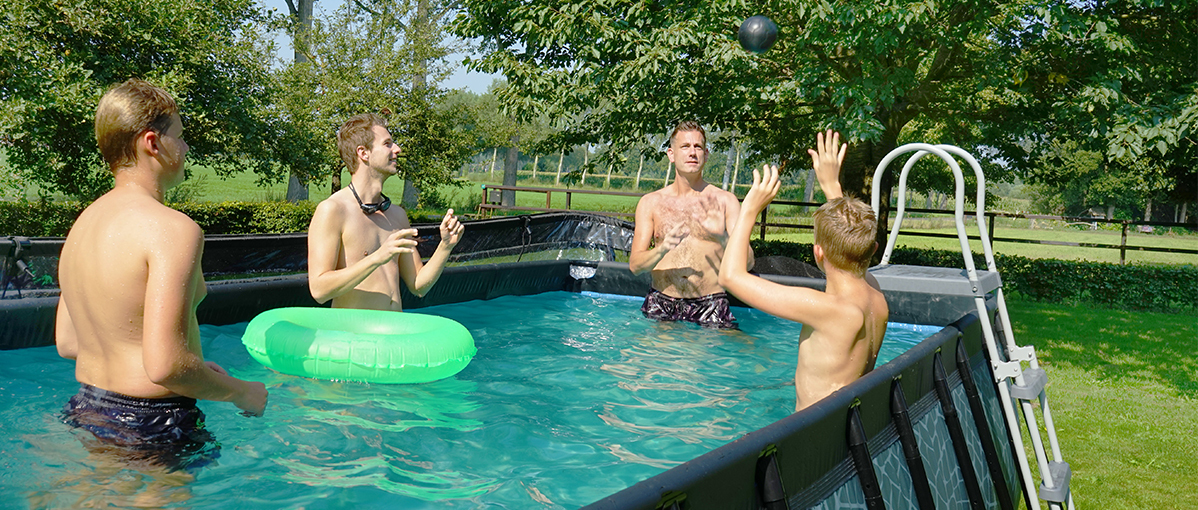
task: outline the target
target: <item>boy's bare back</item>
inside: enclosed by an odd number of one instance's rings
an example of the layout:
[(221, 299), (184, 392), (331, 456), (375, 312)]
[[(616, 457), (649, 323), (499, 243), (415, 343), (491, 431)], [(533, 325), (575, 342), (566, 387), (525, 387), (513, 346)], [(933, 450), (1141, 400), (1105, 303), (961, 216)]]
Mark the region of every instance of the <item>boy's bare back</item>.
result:
[[(176, 396), (174, 392), (152, 381), (148, 374), (165, 369), (153, 365), (165, 359), (152, 353), (172, 349), (160, 340), (183, 332), (189, 352), (202, 360), (198, 329), (194, 311), (206, 293), (199, 266), (203, 235), (198, 226), (186, 216), (165, 206), (135, 187), (114, 190), (97, 200), (82, 213), (72, 228), (64, 244), (59, 269), (63, 295), (77, 340), (76, 377), (81, 382), (134, 397), (153, 398)], [(171, 314), (167, 321), (157, 319)]]
[(816, 215), (816, 236), (813, 252), (817, 264), (827, 277), (825, 291), (777, 284), (748, 273), (743, 266), (755, 217), (775, 197), (780, 187), (777, 168), (767, 165), (760, 173), (754, 169), (754, 184), (742, 203), (740, 215), (730, 238), (720, 270), (720, 284), (748, 305), (779, 317), (802, 323), (795, 375), (796, 411), (801, 410), (873, 370), (888, 321), (888, 306), (876, 280), (864, 270), (876, 247), (872, 212), (859, 200), (843, 198), (838, 179), (845, 146), (838, 147), (839, 137), (830, 132), (818, 135), (817, 150), (810, 151), (817, 177), (829, 201)]

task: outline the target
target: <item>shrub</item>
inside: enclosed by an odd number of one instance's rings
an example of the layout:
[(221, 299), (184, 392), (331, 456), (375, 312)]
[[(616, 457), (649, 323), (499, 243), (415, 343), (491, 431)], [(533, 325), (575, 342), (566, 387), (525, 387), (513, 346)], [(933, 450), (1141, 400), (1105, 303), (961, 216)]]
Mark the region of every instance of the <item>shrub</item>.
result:
[[(1109, 263), (1030, 258), (998, 254), (995, 261), (1002, 278), (1005, 294), (1035, 301), (1061, 303), (1084, 303), (1118, 309), (1171, 312), (1183, 311), (1190, 312), (1198, 311), (1198, 266), (1121, 265)], [(963, 268), (965, 264), (959, 251), (946, 250), (895, 248), (890, 261), (894, 264)], [(814, 265), (811, 245), (803, 243), (752, 240), (755, 256), (783, 255)], [(973, 253), (975, 269), (986, 270), (984, 255)]]

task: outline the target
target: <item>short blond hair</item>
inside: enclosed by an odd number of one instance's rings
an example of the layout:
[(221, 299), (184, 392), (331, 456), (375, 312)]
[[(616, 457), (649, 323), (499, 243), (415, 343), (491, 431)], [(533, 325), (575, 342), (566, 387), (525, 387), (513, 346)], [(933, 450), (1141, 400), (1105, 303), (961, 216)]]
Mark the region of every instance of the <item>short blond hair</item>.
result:
[(371, 113), (367, 113), (354, 116), (347, 120), (338, 131), (338, 147), (340, 155), (348, 170), (352, 174), (357, 170), (357, 147), (362, 146), (369, 148), (373, 147), (374, 137), (373, 127), (378, 126), (387, 128), (387, 118)]
[(829, 201), (819, 208), (814, 215), (815, 243), (823, 248), (826, 261), (831, 263), (836, 267), (862, 277), (868, 268), (876, 248), (876, 238), (877, 226), (875, 214), (869, 206), (859, 199), (848, 197), (841, 197)]
[(170, 128), (173, 117), (179, 113), (177, 102), (166, 91), (143, 80), (134, 78), (112, 87), (103, 95), (97, 106), (95, 118), (95, 135), (102, 156), (109, 166), (110, 171), (134, 164), (136, 160), (135, 140), (146, 130), (161, 134)]

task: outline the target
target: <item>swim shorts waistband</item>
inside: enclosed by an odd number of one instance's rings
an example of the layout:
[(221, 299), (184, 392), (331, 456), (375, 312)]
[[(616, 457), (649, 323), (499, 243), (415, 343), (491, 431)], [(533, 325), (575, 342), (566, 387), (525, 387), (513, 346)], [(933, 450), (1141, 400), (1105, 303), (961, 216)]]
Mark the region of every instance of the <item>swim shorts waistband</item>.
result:
[(174, 397), (152, 398), (135, 397), (93, 386), (82, 382), (78, 394), (93, 402), (129, 409), (143, 409), (147, 410), (170, 409), (182, 407), (195, 407), (197, 400), (190, 397), (180, 396)]

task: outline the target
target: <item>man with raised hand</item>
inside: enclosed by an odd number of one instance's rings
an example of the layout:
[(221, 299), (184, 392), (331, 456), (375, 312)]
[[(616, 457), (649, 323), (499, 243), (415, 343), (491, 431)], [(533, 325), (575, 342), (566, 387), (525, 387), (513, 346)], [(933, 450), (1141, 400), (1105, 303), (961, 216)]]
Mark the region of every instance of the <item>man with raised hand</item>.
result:
[(780, 188), (777, 168), (767, 164), (760, 173), (754, 169), (754, 184), (745, 199), (721, 266), (720, 283), (731, 293), (746, 304), (775, 316), (802, 323), (795, 376), (796, 412), (812, 404), (869, 372), (874, 368), (888, 320), (888, 306), (876, 280), (866, 272), (877, 246), (875, 239), (876, 221), (872, 209), (861, 200), (843, 196), (838, 179), (846, 148), (839, 144), (839, 135), (830, 131), (817, 135), (817, 150), (809, 150), (818, 180), (828, 200), (815, 214), (814, 257), (818, 266), (826, 275), (826, 291), (777, 284), (748, 273), (744, 267), (749, 248), (749, 238), (756, 214), (772, 201)]
[[(675, 170), (675, 180), (670, 186), (643, 196), (638, 203), (635, 218), (635, 228), (629, 264), (630, 270), (637, 275), (651, 270), (652, 286), (642, 306), (642, 313), (649, 318), (662, 321), (687, 321), (711, 328), (736, 328), (736, 322), (730, 311), (727, 295), (718, 282), (718, 272), (726, 241), (740, 210), (740, 204), (735, 195), (704, 182), (702, 173), (707, 160), (705, 132), (697, 122), (683, 121), (672, 130), (667, 156)], [(752, 254), (744, 263), (746, 269), (752, 265)]]
[(106, 91), (96, 110), (95, 132), (100, 151), (114, 177), (115, 187), (83, 210), (65, 240), (58, 267), (61, 291), (57, 310), (55, 340), (59, 355), (76, 361), (76, 377), (82, 387), (63, 409), (64, 422), (90, 431), (101, 442), (128, 448), (129, 459), (174, 469), (188, 467), (216, 454), (201, 411), (196, 407), (196, 399), (231, 402), (248, 415), (262, 415), (269, 396), (263, 383), (233, 378), (217, 364), (204, 361), (195, 309), (207, 293), (201, 269), (203, 232), (188, 216), (163, 205), (164, 192), (184, 180), (184, 160), (189, 148), (182, 138), (183, 127), (177, 103), (167, 92), (144, 81), (133, 78)]
[(411, 227), (405, 210), (395, 205), (382, 192), (384, 181), (397, 174), (397, 159), (402, 151), (389, 134), (385, 118), (374, 114), (362, 114), (349, 118), (338, 132), (338, 146), (340, 154), (351, 174), (350, 184), (318, 205), (311, 221), (308, 234), (308, 271), (310, 293), (320, 304), (332, 300), (332, 307), (402, 311), (400, 279), (415, 296), (424, 296), (437, 281), (452, 250), (460, 240), (464, 228), (450, 208), (440, 224), (441, 242), (427, 263), (423, 263), (416, 249), (416, 230)]

